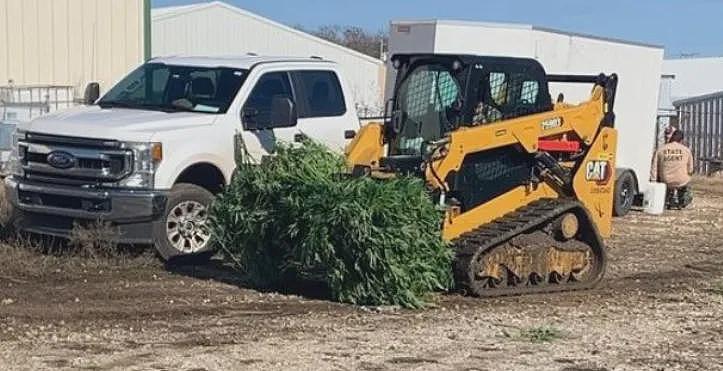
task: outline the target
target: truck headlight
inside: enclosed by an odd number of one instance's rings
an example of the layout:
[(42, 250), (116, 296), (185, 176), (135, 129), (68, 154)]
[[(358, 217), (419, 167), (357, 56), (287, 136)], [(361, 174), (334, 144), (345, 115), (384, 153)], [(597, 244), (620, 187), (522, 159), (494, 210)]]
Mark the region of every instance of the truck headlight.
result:
[(20, 177), (24, 175), (22, 164), (25, 157), (26, 152), (27, 148), (23, 143), (25, 139), (26, 135), (24, 131), (18, 130), (14, 130), (12, 137), (12, 147), (11, 152), (6, 165), (6, 171), (10, 174), (14, 176)]
[(132, 163), (133, 169), (130, 175), (129, 175), (118, 183), (119, 187), (153, 189), (155, 174), (158, 166), (162, 160), (163, 156), (162, 144), (157, 142), (146, 143), (130, 142), (125, 142), (122, 147), (132, 151), (133, 155), (133, 159)]

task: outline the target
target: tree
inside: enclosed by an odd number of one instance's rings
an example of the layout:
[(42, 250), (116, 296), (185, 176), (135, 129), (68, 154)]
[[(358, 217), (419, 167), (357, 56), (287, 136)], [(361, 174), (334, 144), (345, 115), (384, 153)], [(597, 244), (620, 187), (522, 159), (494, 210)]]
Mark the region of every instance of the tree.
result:
[(388, 37), (387, 33), (381, 30), (375, 33), (370, 32), (358, 26), (326, 25), (314, 30), (307, 30), (302, 27), (296, 27), (304, 31), (326, 40), (344, 46), (375, 58), (381, 58), (383, 52), (385, 52), (388, 44)]

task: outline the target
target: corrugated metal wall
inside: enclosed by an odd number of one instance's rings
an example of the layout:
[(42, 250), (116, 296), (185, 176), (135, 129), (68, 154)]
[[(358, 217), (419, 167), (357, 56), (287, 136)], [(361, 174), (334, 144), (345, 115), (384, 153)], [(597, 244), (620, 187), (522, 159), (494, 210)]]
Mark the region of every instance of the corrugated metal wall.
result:
[(0, 85), (6, 85), (9, 80), (13, 80), (15, 85), (70, 85), (75, 87), (77, 95), (81, 94), (86, 82), (99, 81), (104, 91), (144, 60), (144, 39), (143, 22), (144, 0), (0, 0)]
[(377, 110), (383, 109), (382, 98), (382, 91), (384, 83), (384, 66), (381, 61), (325, 41), (256, 15), (220, 2), (186, 6), (174, 8), (161, 8), (153, 10), (152, 33), (152, 56), (189, 55), (216, 56), (241, 55), (251, 52), (261, 55), (307, 57), (314, 55), (338, 62), (343, 69), (355, 96), (355, 100), (359, 106), (367, 107)]
[(715, 94), (675, 102), (679, 117), (679, 128), (684, 132), (686, 144), (690, 147), (695, 159), (695, 167), (697, 173), (708, 174), (710, 163), (705, 159), (723, 159), (723, 92)]

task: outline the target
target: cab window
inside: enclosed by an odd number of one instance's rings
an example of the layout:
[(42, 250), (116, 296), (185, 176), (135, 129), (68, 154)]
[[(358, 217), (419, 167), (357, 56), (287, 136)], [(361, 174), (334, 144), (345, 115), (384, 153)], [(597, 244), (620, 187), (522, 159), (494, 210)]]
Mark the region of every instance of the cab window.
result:
[(482, 75), (480, 81), (479, 94), (474, 111), (473, 121), (474, 125), (494, 123), (501, 120), (514, 118), (542, 111), (540, 104), (540, 82), (531, 74), (527, 72), (498, 70), (492, 68)]
[(170, 65), (159, 63), (146, 63), (131, 73), (112, 88), (97, 104), (103, 108), (111, 108), (115, 107), (148, 110), (161, 110), (169, 112), (186, 111), (213, 114), (221, 114), (227, 111), (246, 77), (247, 71), (221, 67), (208, 68), (208, 67)]
[(425, 64), (414, 69), (400, 85), (395, 110), (399, 112), (399, 134), (389, 150), (395, 155), (417, 155), (421, 153), (422, 144), (426, 140), (435, 140), (453, 128), (457, 121), (457, 111), (452, 108), (455, 103), (460, 100), (461, 90), (460, 85), (449, 69), (441, 65), (429, 65)]
[(305, 118), (328, 117), (340, 116), (346, 113), (346, 109), (344, 95), (337, 75), (332, 71), (295, 71), (293, 73), (295, 80), (295, 86), (299, 96), (300, 103), (299, 118)]
[(272, 72), (262, 75), (250, 94), (243, 109), (244, 120), (260, 127), (271, 127), (272, 105), (274, 98), (288, 98), (294, 101), (289, 74), (286, 72)]

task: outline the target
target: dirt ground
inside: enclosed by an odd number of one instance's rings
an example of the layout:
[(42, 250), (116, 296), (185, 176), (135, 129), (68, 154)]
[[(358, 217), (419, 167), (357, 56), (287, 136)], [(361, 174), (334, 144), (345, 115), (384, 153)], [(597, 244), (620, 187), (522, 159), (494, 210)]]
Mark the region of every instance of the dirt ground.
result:
[(216, 262), (199, 268), (166, 269), (150, 253), (113, 259), (93, 256), (60, 257), (36, 252), (34, 248), (0, 246), (0, 369), (36, 370), (51, 369), (188, 370), (257, 369), (464, 370), (723, 370), (723, 182), (711, 181), (698, 184), (693, 208), (653, 217), (636, 211), (615, 223), (615, 235), (609, 242), (609, 271), (600, 287), (586, 292), (482, 300), (452, 295), (439, 295), (437, 307), (416, 311), (389, 308), (363, 308), (272, 293), (262, 293), (244, 287), (233, 271)]

